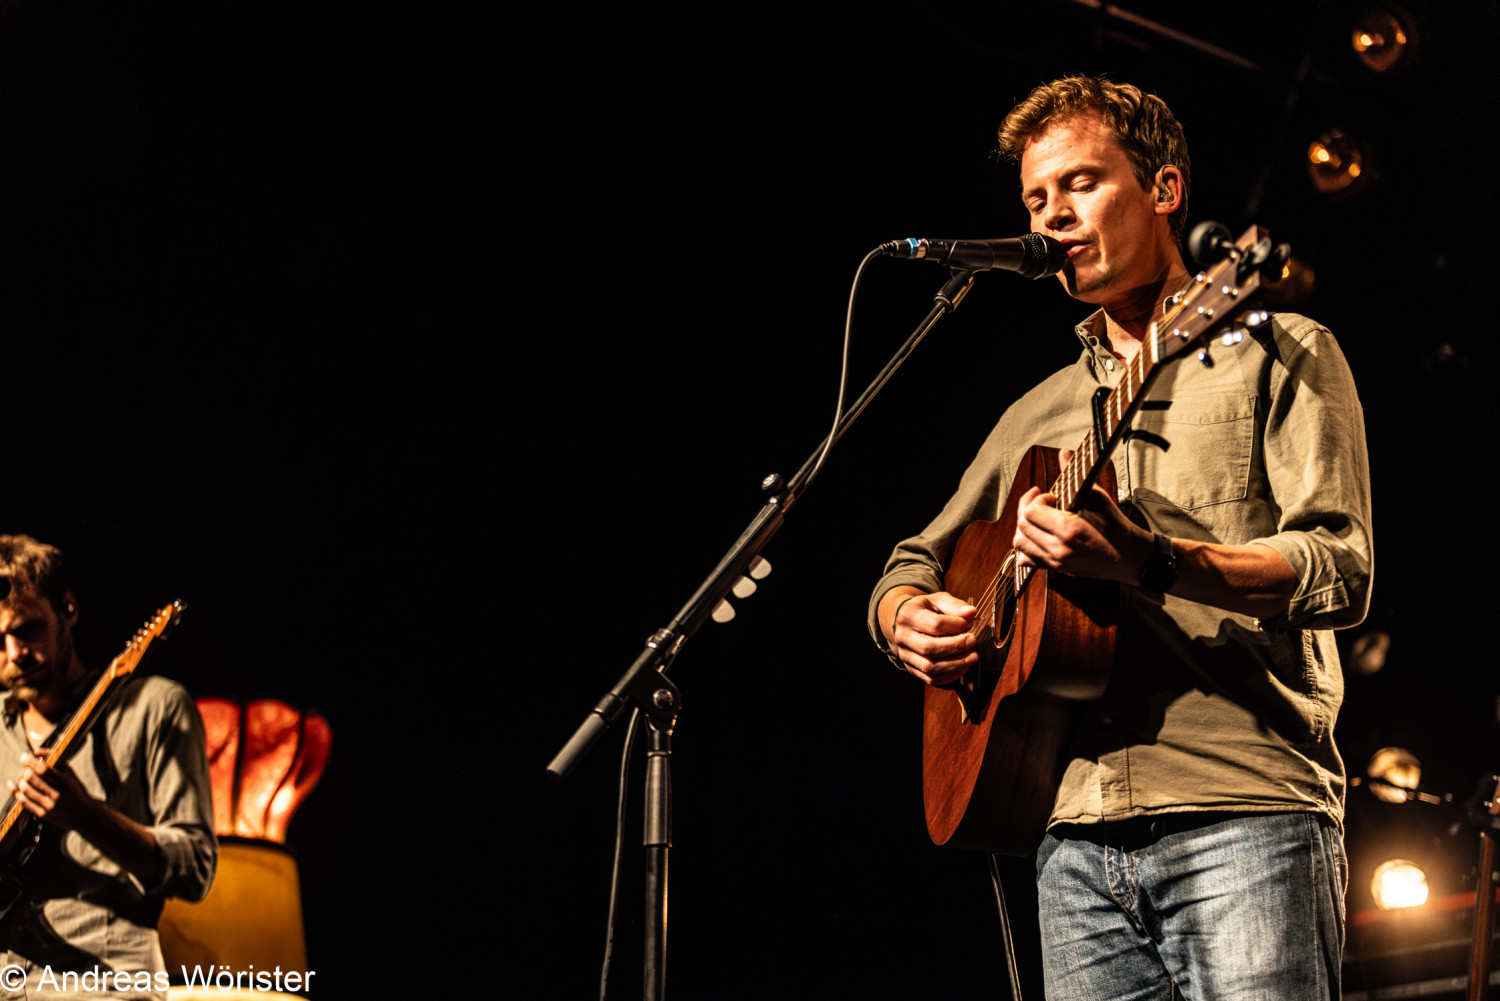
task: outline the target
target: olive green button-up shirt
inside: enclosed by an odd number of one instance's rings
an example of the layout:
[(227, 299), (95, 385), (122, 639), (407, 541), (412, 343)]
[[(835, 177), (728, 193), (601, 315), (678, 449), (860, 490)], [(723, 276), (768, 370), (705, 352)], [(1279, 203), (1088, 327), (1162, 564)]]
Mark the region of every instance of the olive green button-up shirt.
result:
[[(1112, 458), (1122, 498), (1151, 529), (1175, 538), (1272, 547), (1288, 561), (1297, 581), (1288, 612), (1268, 622), (1173, 597), (1124, 588), (1115, 664), (1104, 697), (1082, 710), (1049, 824), (1093, 822), (1180, 811), (1315, 811), (1341, 822), (1346, 777), (1331, 736), (1344, 687), (1332, 630), (1358, 624), (1368, 608), (1372, 564), (1369, 474), (1362, 411), (1347, 363), (1330, 332), (1305, 316), (1278, 314), (1236, 346), (1211, 345), (1209, 366), (1187, 353), (1161, 363)], [(1075, 328), (1085, 348), (1075, 364), (1048, 378), (1005, 411), (941, 513), (921, 533), (897, 545), (869, 602), (869, 625), (876, 642), (885, 648), (874, 614), (882, 595), (899, 584), (937, 592), (958, 535), (972, 521), (999, 518), (1021, 458), (1032, 444), (1074, 449), (1091, 427), (1090, 399), (1098, 387), (1115, 385), (1124, 368), (1108, 349), (1102, 312)]]

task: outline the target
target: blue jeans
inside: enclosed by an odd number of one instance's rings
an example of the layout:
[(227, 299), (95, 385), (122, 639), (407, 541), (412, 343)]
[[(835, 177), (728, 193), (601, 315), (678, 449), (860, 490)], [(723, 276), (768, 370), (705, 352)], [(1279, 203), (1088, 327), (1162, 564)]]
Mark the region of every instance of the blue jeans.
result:
[(1339, 997), (1347, 867), (1341, 834), (1328, 819), (1313, 813), (1234, 814), (1180, 813), (1120, 822), (1060, 826), (1047, 834), (1038, 850), (1037, 867), (1044, 972), (1047, 1001), (1252, 1001), (1322, 1001)]

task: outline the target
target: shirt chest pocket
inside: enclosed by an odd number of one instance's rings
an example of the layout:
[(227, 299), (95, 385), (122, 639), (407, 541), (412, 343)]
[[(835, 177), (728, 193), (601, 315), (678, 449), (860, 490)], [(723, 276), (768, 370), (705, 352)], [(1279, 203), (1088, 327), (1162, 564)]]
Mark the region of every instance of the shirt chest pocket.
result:
[(1248, 496), (1254, 452), (1256, 400), (1253, 395), (1219, 394), (1182, 395), (1166, 403), (1145, 402), (1132, 420), (1125, 451), (1132, 491), (1141, 491), (1154, 500), (1164, 500), (1181, 509), (1188, 510), (1241, 500)]

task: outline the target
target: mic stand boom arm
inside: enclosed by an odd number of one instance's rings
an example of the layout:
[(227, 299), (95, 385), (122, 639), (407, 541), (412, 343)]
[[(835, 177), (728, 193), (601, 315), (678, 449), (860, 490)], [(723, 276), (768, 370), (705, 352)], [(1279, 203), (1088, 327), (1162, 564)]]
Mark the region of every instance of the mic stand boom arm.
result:
[(956, 309), (973, 284), (973, 271), (955, 269), (936, 297), (931, 311), (861, 395), (841, 416), (831, 431), (788, 484), (772, 473), (761, 484), (769, 499), (727, 554), (672, 621), (649, 636), (644, 649), (611, 690), (603, 696), (548, 766), (547, 773), (560, 782), (632, 703), (645, 715), (650, 734), (645, 788), (646, 910), (643, 997), (649, 1001), (664, 999), (667, 880), (667, 852), (671, 845), (670, 737), (681, 702), (681, 691), (664, 674), (684, 644), (722, 602), (781, 526), (786, 512), (810, 482), (827, 453), (943, 316)]
[[(827, 443), (825, 438), (788, 484), (777, 474), (768, 475), (761, 485), (770, 498), (707, 579), (668, 625), (652, 634), (641, 654), (610, 691), (602, 697), (571, 738), (547, 767), (547, 773), (557, 780), (565, 779), (582, 757), (632, 702), (653, 719), (670, 720), (680, 706), (680, 690), (662, 675), (682, 647), (726, 596), (782, 525), (785, 513), (799, 496)], [(842, 414), (832, 434), (832, 443), (836, 443), (943, 316), (956, 309), (973, 284), (973, 271), (955, 270), (935, 297), (934, 307), (856, 401)]]

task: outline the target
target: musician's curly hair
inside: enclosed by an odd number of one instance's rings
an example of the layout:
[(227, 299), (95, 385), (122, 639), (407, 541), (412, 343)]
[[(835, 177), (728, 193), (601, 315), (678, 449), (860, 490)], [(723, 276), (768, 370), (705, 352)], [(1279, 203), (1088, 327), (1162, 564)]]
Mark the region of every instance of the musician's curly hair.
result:
[(0, 604), (35, 590), (60, 612), (63, 608), (69, 586), (64, 573), (63, 557), (60, 550), (26, 535), (0, 535)]
[(1113, 130), (1143, 189), (1152, 184), (1158, 171), (1169, 165), (1176, 166), (1183, 176), (1183, 198), (1170, 218), (1172, 237), (1180, 241), (1185, 226), (1191, 174), (1188, 148), (1183, 129), (1163, 100), (1132, 85), (1091, 77), (1064, 77), (1037, 87), (1007, 115), (1000, 128), (997, 155), (1019, 162), (1027, 145), (1053, 125), (1083, 113), (1094, 112)]

